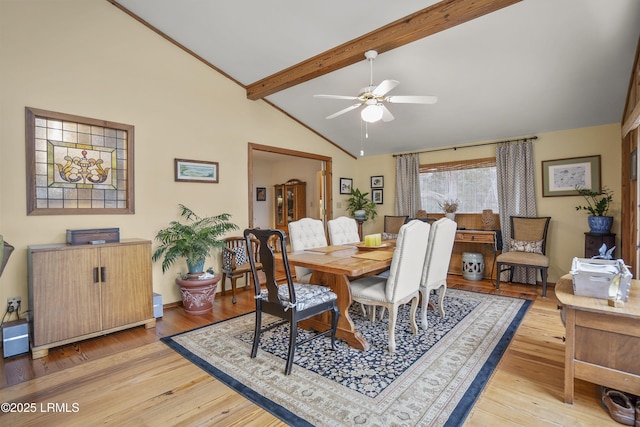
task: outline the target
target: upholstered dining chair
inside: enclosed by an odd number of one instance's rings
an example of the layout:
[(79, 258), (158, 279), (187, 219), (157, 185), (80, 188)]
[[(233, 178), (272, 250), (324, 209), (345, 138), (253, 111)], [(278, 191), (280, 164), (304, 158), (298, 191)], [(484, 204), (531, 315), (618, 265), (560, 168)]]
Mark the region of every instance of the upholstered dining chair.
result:
[[(286, 245), (286, 234), (280, 230), (264, 229), (245, 229), (244, 234), (246, 244), (250, 245), (254, 236), (259, 242), (258, 254), (266, 280), (266, 289), (261, 288), (258, 277), (258, 265), (257, 258), (253, 252), (249, 252), (249, 261), (254, 279), (255, 299), (256, 303), (255, 328), (251, 357), (256, 358), (262, 332), (284, 323), (289, 323), (289, 344), (285, 369), (285, 374), (289, 375), (292, 368), (296, 345), (331, 334), (331, 348), (337, 350), (335, 339), (338, 320), (340, 314), (336, 304), (337, 295), (325, 286), (297, 283), (292, 278), (287, 256)], [(331, 310), (331, 328), (326, 331), (316, 333), (310, 338), (297, 344), (297, 326), (298, 322)], [(277, 243), (280, 247), (287, 282), (279, 285), (276, 281), (276, 263), (273, 248), (268, 244), (274, 235), (278, 237)], [(262, 328), (262, 313), (268, 313), (283, 320), (278, 322)]]
[(547, 233), (551, 217), (530, 217), (510, 216), (510, 222), (511, 226), (510, 237), (508, 244), (508, 251), (497, 256), (496, 261), (497, 274), (496, 281), (496, 289), (499, 289), (501, 276), (502, 271), (510, 271), (510, 275), (509, 282), (513, 281), (515, 267), (533, 268), (540, 271), (542, 282), (542, 296), (546, 298), (547, 280), (547, 272), (549, 264), (549, 259), (546, 252)]
[[(222, 287), (221, 294), (226, 295), (226, 280), (228, 277), (231, 281), (232, 295), (232, 303), (236, 304), (236, 283), (239, 278), (245, 277), (245, 289), (248, 289), (250, 285), (250, 280), (253, 280), (249, 263), (247, 247), (244, 237), (239, 236), (225, 238), (226, 245), (223, 249), (222, 256), (222, 276), (221, 281)], [(257, 255), (258, 245), (258, 240), (252, 238), (251, 243), (251, 252)], [(257, 263), (256, 268), (261, 271), (262, 268), (261, 263)]]
[(421, 326), (425, 331), (427, 328), (427, 312), (430, 293), (435, 289), (438, 293), (438, 310), (441, 317), (445, 317), (444, 307), (443, 303), (447, 287), (447, 276), (457, 228), (457, 223), (445, 217), (434, 222), (431, 226), (428, 245), (422, 275), (421, 283), (419, 289), (422, 297), (421, 320)]
[[(293, 252), (328, 246), (323, 222), (321, 220), (309, 218), (303, 218), (299, 220), (288, 223), (290, 245)], [(295, 266), (296, 280), (300, 283), (309, 283), (312, 271), (311, 269)]]
[(387, 240), (396, 239), (400, 229), (402, 225), (406, 223), (410, 216), (398, 216), (384, 215), (384, 226), (382, 235), (382, 239)]
[(357, 223), (354, 218), (343, 216), (327, 221), (330, 244), (333, 245), (340, 245), (360, 242)]
[[(419, 290), (429, 237), (430, 224), (417, 220), (413, 220), (400, 228), (391, 264), (389, 277), (373, 276), (366, 277), (352, 281), (350, 287), (353, 300), (367, 306), (379, 306), (389, 310), (388, 344), (389, 352), (394, 353), (396, 348), (395, 328), (399, 306), (411, 302), (410, 319), (410, 324), (413, 335), (418, 333), (417, 325), (415, 320), (419, 298)], [(371, 321), (375, 319), (375, 310), (371, 310)]]

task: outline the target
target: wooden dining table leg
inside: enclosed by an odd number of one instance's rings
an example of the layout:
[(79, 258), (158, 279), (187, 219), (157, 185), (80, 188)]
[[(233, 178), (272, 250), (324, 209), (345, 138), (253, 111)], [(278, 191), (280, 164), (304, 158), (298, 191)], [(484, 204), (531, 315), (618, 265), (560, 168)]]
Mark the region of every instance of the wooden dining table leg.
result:
[[(329, 287), (337, 296), (337, 303), (340, 313), (337, 329), (336, 336), (345, 341), (352, 347), (365, 351), (369, 349), (369, 344), (359, 331), (356, 328), (349, 314), (349, 308), (352, 302), (350, 287), (350, 282), (347, 276), (343, 275), (314, 271), (311, 276), (310, 283), (322, 285)], [(330, 315), (328, 312), (304, 321), (300, 322), (301, 327), (318, 331), (323, 331), (331, 328)]]

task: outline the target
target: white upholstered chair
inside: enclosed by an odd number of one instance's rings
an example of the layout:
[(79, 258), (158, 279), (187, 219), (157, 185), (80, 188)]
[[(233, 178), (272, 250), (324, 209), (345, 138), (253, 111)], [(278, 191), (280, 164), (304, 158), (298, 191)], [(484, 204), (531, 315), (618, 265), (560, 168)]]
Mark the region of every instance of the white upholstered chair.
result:
[(360, 242), (360, 236), (359, 236), (357, 223), (355, 219), (345, 216), (341, 216), (327, 222), (329, 238), (331, 245), (340, 245)]
[(443, 318), (445, 314), (443, 306), (444, 297), (446, 292), (447, 284), (446, 280), (456, 232), (457, 226), (456, 222), (446, 218), (442, 218), (432, 223), (431, 227), (420, 288), (422, 298), (421, 321), (421, 326), (425, 331), (427, 328), (427, 313), (429, 297), (432, 290), (437, 290), (439, 299), (438, 306), (439, 315)]
[[(429, 236), (430, 224), (415, 219), (402, 226), (399, 231), (388, 278), (377, 276), (371, 276), (351, 281), (352, 300), (368, 306), (380, 306), (389, 310), (388, 348), (390, 352), (395, 352), (396, 347), (395, 336), (395, 326), (399, 306), (411, 302), (410, 323), (412, 333), (417, 334), (418, 332), (415, 318), (418, 306), (420, 284)], [(372, 318), (376, 311), (372, 310)]]
[[(328, 246), (323, 222), (321, 220), (309, 218), (303, 218), (299, 220), (288, 223), (289, 233), (289, 239), (291, 246), (293, 252), (315, 248)], [(295, 266), (296, 276), (297, 283), (309, 283), (311, 276), (312, 270), (302, 267)]]

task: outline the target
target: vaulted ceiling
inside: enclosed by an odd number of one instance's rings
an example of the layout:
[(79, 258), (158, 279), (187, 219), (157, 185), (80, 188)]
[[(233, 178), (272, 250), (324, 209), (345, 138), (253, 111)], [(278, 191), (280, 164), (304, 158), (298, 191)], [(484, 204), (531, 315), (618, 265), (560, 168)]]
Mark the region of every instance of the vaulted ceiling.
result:
[[(432, 1), (326, 0), (321, 2), (237, 0), (217, 1), (189, 0), (107, 0), (245, 87), (249, 99), (264, 99), (353, 156), (405, 152), (484, 141), (522, 137), (540, 133), (621, 122), (635, 50), (640, 34), (640, 2), (636, 0), (457, 0)], [(388, 106), (395, 120), (364, 125), (358, 108), (327, 121), (328, 116), (353, 104), (353, 100), (314, 98), (314, 93), (356, 96), (361, 88), (369, 85), (370, 67), (363, 54), (373, 48), (380, 53), (373, 63), (373, 85), (390, 78), (401, 82), (388, 95), (436, 95), (439, 101), (434, 105), (392, 104)]]

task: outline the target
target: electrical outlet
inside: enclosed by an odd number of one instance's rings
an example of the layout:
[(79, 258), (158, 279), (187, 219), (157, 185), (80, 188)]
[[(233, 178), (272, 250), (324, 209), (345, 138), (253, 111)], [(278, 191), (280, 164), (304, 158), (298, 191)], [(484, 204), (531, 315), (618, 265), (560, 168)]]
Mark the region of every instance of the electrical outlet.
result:
[(18, 311), (21, 304), (21, 297), (11, 297), (7, 299), (7, 312), (11, 313), (16, 312)]

